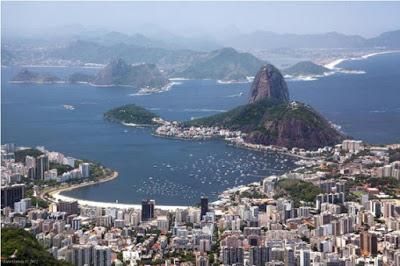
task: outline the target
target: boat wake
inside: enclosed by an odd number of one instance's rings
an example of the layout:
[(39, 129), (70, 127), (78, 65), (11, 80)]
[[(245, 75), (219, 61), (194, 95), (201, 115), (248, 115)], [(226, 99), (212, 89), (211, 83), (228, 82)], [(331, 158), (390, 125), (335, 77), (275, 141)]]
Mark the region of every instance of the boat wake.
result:
[(243, 95), (243, 92), (241, 92), (237, 94), (234, 94), (226, 96), (227, 98), (231, 98), (240, 97)]

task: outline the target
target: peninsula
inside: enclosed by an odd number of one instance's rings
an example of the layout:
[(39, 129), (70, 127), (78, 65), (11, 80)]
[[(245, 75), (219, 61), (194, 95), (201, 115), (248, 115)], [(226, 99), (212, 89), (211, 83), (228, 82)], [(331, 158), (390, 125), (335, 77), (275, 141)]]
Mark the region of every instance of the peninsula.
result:
[(108, 120), (121, 123), (128, 126), (162, 124), (155, 131), (156, 135), (188, 139), (204, 139), (216, 137), (222, 137), (239, 145), (249, 147), (256, 145), (269, 146), (276, 146), (289, 149), (298, 148), (312, 150), (327, 146), (333, 146), (341, 142), (345, 137), (341, 132), (337, 131), (333, 125), (309, 105), (294, 101), (290, 101), (288, 87), (280, 71), (274, 65), (268, 64), (261, 67), (252, 84), (248, 104), (243, 105), (226, 112), (181, 123), (175, 121), (171, 122), (163, 120), (144, 108), (134, 105), (126, 105), (111, 110), (105, 113), (104, 117)]
[[(303, 103), (293, 101), (289, 101), (289, 92), (285, 81), (282, 75), (278, 69), (272, 65), (269, 64), (262, 67), (257, 74), (252, 85), (248, 104), (237, 107), (229, 111), (208, 117), (197, 119), (190, 121), (184, 122), (180, 131), (172, 130), (175, 132), (185, 131), (185, 128), (194, 131), (194, 128), (202, 128), (201, 132), (209, 132), (213, 130), (205, 130), (207, 129), (216, 128), (230, 131), (242, 137), (244, 143), (267, 145), (272, 145), (289, 148), (294, 148), (315, 149), (326, 146), (331, 146), (341, 142), (344, 138), (343, 134), (339, 132), (323, 117), (311, 107)], [(171, 136), (171, 130), (165, 127), (156, 130), (161, 135), (166, 135)]]

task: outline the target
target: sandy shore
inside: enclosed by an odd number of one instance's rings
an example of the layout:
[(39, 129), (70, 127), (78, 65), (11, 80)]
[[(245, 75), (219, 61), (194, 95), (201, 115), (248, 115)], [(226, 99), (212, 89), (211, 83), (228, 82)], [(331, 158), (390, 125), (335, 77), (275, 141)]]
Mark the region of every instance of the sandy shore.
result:
[[(96, 201), (84, 200), (72, 197), (61, 195), (61, 192), (68, 191), (82, 187), (95, 185), (99, 183), (106, 182), (110, 181), (118, 177), (118, 172), (114, 171), (112, 175), (106, 178), (102, 179), (97, 182), (92, 181), (74, 185), (62, 188), (58, 188), (51, 190), (47, 192), (53, 199), (53, 201), (58, 201), (58, 200), (70, 202), (73, 201), (77, 201), (79, 205), (86, 206), (108, 208), (131, 209), (131, 208), (138, 209), (142, 208), (140, 204), (129, 204), (114, 202), (116, 203), (110, 202), (100, 202)], [(178, 206), (160, 205), (156, 205), (156, 209), (169, 210), (173, 211), (179, 208), (182, 209), (189, 207), (190, 206)]]
[(327, 68), (333, 70), (338, 69), (340, 69), (336, 66), (343, 62), (345, 61), (360, 60), (367, 59), (370, 57), (376, 56), (378, 55), (394, 53), (400, 52), (400, 50), (392, 50), (388, 51), (376, 52), (360, 56), (356, 57), (341, 58), (333, 60), (333, 61), (329, 63), (324, 65)]

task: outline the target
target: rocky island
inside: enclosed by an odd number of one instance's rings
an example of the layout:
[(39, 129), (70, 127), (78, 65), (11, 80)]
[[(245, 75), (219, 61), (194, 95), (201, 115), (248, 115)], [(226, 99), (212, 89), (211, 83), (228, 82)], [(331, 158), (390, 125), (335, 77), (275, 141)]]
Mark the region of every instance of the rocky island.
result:
[(134, 126), (153, 125), (157, 123), (153, 120), (159, 116), (149, 111), (142, 107), (132, 104), (127, 105), (121, 106), (110, 110), (104, 113), (104, 118), (109, 121), (121, 123), (128, 126)]
[(287, 68), (282, 71), (285, 76), (287, 75), (292, 77), (301, 76), (321, 76), (332, 71), (332, 70), (329, 69), (321, 65), (316, 64), (310, 61), (301, 61)]
[(59, 83), (63, 81), (59, 78), (53, 75), (47, 74), (40, 74), (26, 69), (22, 69), (17, 75), (12, 78), (11, 82), (14, 83), (37, 83), (42, 84), (55, 83)]
[(334, 145), (342, 141), (344, 138), (343, 134), (339, 132), (323, 117), (311, 107), (303, 103), (289, 101), (289, 95), (286, 83), (282, 75), (277, 68), (269, 64), (262, 67), (257, 74), (251, 88), (249, 103), (226, 112), (212, 116), (185, 122), (183, 126), (190, 127), (216, 127), (234, 131), (239, 131), (245, 133), (244, 141), (249, 143), (267, 145), (274, 145), (289, 148), (298, 147), (296, 148), (315, 149), (321, 147)]
[(169, 81), (154, 64), (150, 64), (128, 65), (125, 61), (121, 59), (117, 59), (112, 61), (98, 73), (92, 82), (93, 85), (102, 86), (130, 86), (134, 87), (138, 89), (156, 89), (161, 90), (169, 85)]

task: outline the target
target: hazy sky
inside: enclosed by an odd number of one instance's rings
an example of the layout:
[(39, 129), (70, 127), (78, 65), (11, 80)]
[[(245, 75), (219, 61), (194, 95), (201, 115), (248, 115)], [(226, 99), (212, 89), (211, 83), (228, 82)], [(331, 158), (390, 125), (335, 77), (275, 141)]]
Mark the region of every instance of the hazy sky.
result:
[(229, 26), (234, 25), (242, 32), (247, 32), (255, 30), (265, 30), (283, 33), (318, 33), (332, 31), (336, 31), (349, 34), (358, 34), (368, 37), (376, 35), (384, 31), (400, 29), (400, 2), (257, 2), (6, 2), (2, 1), (2, 29), (9, 33), (40, 31), (47, 28), (73, 24), (102, 27), (108, 30), (117, 30), (129, 33), (141, 31), (140, 26), (144, 24), (155, 24), (175, 33), (194, 34), (200, 35), (218, 32), (225, 29)]

